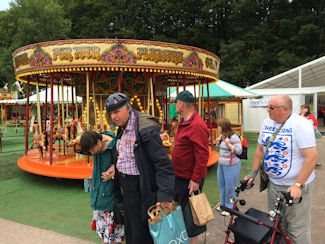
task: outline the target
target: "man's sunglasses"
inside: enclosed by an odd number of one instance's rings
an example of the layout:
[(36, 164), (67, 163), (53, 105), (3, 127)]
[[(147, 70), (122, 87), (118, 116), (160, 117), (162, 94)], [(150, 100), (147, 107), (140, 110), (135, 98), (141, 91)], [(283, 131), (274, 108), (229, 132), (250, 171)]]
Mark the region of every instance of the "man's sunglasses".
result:
[(268, 109), (272, 110), (283, 107), (285, 106), (276, 106), (268, 105), (267, 108), (270, 108)]

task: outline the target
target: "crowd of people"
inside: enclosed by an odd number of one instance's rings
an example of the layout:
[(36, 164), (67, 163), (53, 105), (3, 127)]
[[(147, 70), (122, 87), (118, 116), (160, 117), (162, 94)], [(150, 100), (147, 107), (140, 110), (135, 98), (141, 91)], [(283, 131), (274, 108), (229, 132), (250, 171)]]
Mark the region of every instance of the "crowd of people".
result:
[[(80, 142), (82, 150), (94, 154), (94, 167), (92, 179), (91, 198), (91, 206), (94, 210), (92, 227), (97, 233), (104, 243), (120, 243), (125, 240), (127, 244), (154, 243), (149, 231), (147, 209), (153, 205), (159, 205), (165, 208), (170, 208), (173, 201), (179, 202), (185, 216), (189, 207), (189, 197), (192, 193), (202, 189), (207, 172), (207, 164), (209, 156), (209, 136), (208, 127), (196, 110), (194, 97), (190, 92), (184, 91), (179, 93), (173, 101), (176, 105), (176, 111), (181, 117), (174, 138), (174, 146), (171, 159), (167, 154), (160, 139), (160, 127), (158, 119), (147, 114), (137, 111), (132, 108), (126, 95), (122, 93), (116, 93), (109, 96), (106, 102), (106, 109), (112, 121), (119, 127), (117, 135), (110, 132), (98, 132), (86, 131), (82, 136)], [(285, 208), (283, 218), (283, 229), (295, 243), (311, 243), (310, 228), (311, 202), (313, 183), (315, 176), (314, 170), (318, 157), (313, 127), (307, 120), (310, 116), (302, 109), (302, 117), (292, 113), (292, 102), (289, 96), (283, 95), (278, 95), (270, 99), (267, 109), (269, 116), (264, 122), (261, 128), (251, 173), (244, 178), (250, 185), (263, 162), (265, 172), (269, 175), (268, 196), (268, 206), (271, 210), (280, 191), (289, 191), (293, 199), (297, 199), (303, 196), (302, 203), (290, 208)], [(230, 121), (225, 118), (218, 121), (218, 128), (220, 136), (216, 139), (216, 145), (219, 150), (219, 156), (217, 178), (220, 195), (220, 204), (232, 209), (230, 199), (239, 180), (241, 167), (241, 161), (238, 156), (242, 151), (241, 139), (232, 131)], [(186, 227), (191, 244), (197, 243), (197, 236), (206, 230), (206, 226), (196, 226), (191, 218), (184, 218)], [(123, 225), (114, 218), (114, 204), (121, 200), (124, 205), (124, 214)], [(228, 216), (229, 212), (221, 211), (221, 215)], [(272, 136), (276, 130), (281, 127), (276, 136)]]

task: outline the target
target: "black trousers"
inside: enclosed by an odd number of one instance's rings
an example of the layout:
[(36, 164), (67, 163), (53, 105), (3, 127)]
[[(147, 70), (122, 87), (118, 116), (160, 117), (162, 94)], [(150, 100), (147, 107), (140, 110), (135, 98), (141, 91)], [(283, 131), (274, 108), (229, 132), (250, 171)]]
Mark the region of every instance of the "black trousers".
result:
[(123, 199), (125, 211), (125, 215), (124, 222), (126, 242), (128, 244), (153, 244), (153, 241), (149, 232), (148, 222), (144, 221), (142, 217), (144, 213), (141, 213), (141, 198), (139, 182), (139, 176), (124, 175), (120, 173), (119, 176), (120, 181), (123, 193)]
[[(190, 180), (175, 177), (175, 186), (174, 197), (174, 201), (179, 202), (184, 212), (184, 210), (189, 201), (189, 189), (188, 187)], [(199, 188), (202, 193), (203, 183), (204, 185), (204, 178), (201, 183), (200, 181)]]

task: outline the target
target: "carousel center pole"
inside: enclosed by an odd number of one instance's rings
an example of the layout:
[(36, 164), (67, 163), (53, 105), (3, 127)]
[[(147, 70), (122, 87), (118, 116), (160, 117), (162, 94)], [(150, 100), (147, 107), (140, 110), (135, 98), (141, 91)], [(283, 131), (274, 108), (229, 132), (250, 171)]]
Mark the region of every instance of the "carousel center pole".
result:
[(86, 121), (87, 125), (87, 130), (89, 130), (89, 91), (90, 83), (89, 85), (90, 80), (89, 78), (89, 74), (87, 71), (86, 76), (86, 109), (87, 123)]
[(93, 99), (93, 107), (94, 111), (95, 127), (95, 131), (97, 131), (97, 115), (96, 106), (95, 91), (95, 85), (93, 81), (92, 83)]
[(150, 87), (151, 99), (151, 103), (152, 115), (155, 116), (154, 103), (154, 95), (153, 88), (153, 84), (152, 75), (150, 78)]
[(72, 103), (72, 120), (76, 119), (75, 118), (75, 108), (74, 93), (74, 89), (72, 84), (71, 86), (72, 100), (71, 99)]
[(51, 99), (50, 116), (50, 148), (50, 165), (54, 164), (53, 163), (53, 121), (54, 113), (53, 96), (53, 74), (51, 74), (50, 88), (51, 94)]
[(63, 128), (64, 127), (68, 126), (68, 122), (69, 112), (68, 114), (69, 110), (69, 90), (67, 85), (66, 88), (66, 96), (67, 94), (66, 101), (66, 123), (63, 124)]
[(58, 119), (61, 115), (60, 114), (60, 88), (58, 84), (57, 89), (57, 105), (58, 115)]
[(78, 119), (79, 118), (78, 113), (78, 102), (77, 95), (76, 84), (75, 86), (75, 101), (76, 111), (75, 109), (76, 113), (76, 119)]
[(44, 128), (46, 132), (47, 115), (47, 89), (48, 87), (46, 82), (45, 98), (44, 111)]
[(211, 139), (211, 146), (212, 152), (214, 148), (213, 147), (213, 142), (212, 127), (212, 123), (211, 112), (210, 103), (209, 88), (209, 84), (207, 81), (207, 91), (208, 101), (208, 105), (209, 121), (209, 127)]
[(37, 114), (38, 120), (39, 130), (39, 134), (43, 133), (42, 132), (42, 127), (41, 114), (40, 103), (39, 88), (39, 81), (37, 81), (36, 84), (37, 100)]
[(27, 94), (26, 111), (26, 124), (25, 131), (26, 129), (25, 136), (25, 155), (27, 155), (28, 149), (28, 136), (29, 128), (28, 130), (29, 122), (29, 96), (30, 90), (29, 86), (30, 82), (30, 78), (28, 78), (27, 85)]
[(61, 112), (62, 110), (62, 116), (61, 120), (62, 118), (61, 122), (62, 120), (61, 126), (63, 127), (65, 119), (64, 116), (65, 118), (64, 107), (64, 89), (63, 82), (63, 78), (61, 78), (61, 87), (62, 101), (61, 105), (62, 107)]
[(3, 127), (3, 104), (1, 104), (1, 124)]
[(194, 89), (194, 103), (196, 109), (196, 97), (197, 99), (196, 92), (196, 85), (195, 82), (193, 87)]
[(104, 123), (103, 118), (103, 106), (102, 95), (100, 95), (100, 102), (99, 100), (100, 104), (100, 109), (99, 107), (100, 111), (100, 129), (103, 130), (104, 128), (103, 121)]
[(158, 118), (159, 116), (159, 111), (157, 111), (158, 106), (158, 104), (156, 109), (155, 105), (157, 100), (156, 95), (156, 78), (154, 74), (152, 74), (152, 81), (153, 97), (153, 110), (154, 108), (153, 116), (156, 116), (156, 113)]
[(123, 91), (122, 84), (123, 75), (122, 71), (119, 71), (118, 74), (118, 92), (122, 93), (123, 92), (122, 89)]
[(147, 114), (150, 114), (150, 96), (151, 86), (151, 82), (149, 81), (147, 88), (148, 92), (146, 93), (148, 94), (147, 97)]

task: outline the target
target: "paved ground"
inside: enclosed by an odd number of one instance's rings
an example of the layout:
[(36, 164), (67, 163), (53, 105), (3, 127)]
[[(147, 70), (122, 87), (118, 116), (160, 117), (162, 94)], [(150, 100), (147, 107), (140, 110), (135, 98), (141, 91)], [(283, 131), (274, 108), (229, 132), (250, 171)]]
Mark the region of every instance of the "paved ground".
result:
[[(313, 194), (312, 209), (312, 244), (319, 244), (324, 243), (325, 237), (325, 203), (324, 205), (325, 197), (325, 152), (325, 136), (321, 137), (323, 138), (317, 140), (317, 144), (319, 155), (320, 161), (323, 165), (316, 168), (316, 178), (314, 190)], [(223, 231), (228, 223), (229, 221), (229, 217), (222, 217), (218, 211), (214, 210), (215, 218), (212, 222), (208, 224), (208, 230), (206, 240), (206, 244), (215, 244), (224, 243), (225, 237)], [(267, 191), (260, 193), (258, 189), (259, 184), (260, 183), (256, 182), (256, 186), (240, 194), (240, 198), (245, 199), (246, 201), (246, 206), (239, 208), (244, 211), (251, 207), (264, 211), (267, 211)], [(204, 234), (200, 238), (200, 243), (204, 243)], [(257, 179), (260, 177), (256, 177)]]
[(47, 243), (54, 244), (89, 244), (94, 242), (87, 241), (65, 235), (51, 231), (38, 228), (6, 220), (0, 218), (0, 243), (3, 244), (49, 244)]
[[(0, 219), (0, 244), (14, 244), (18, 243), (27, 244), (47, 244), (45, 243), (57, 244), (66, 243), (68, 244), (81, 243), (79, 244), (94, 243), (79, 239), (54, 232), (13, 222), (8, 220)], [(325, 136), (317, 141), (320, 161), (323, 165), (316, 168), (316, 179), (313, 197), (312, 208), (312, 244), (321, 244), (325, 239), (325, 206), (324, 202), (325, 198)], [(208, 230), (206, 236), (206, 244), (218, 244), (224, 242), (224, 237), (223, 231), (230, 218), (221, 216), (216, 210), (214, 210), (215, 218), (212, 222), (208, 224)], [(247, 206), (240, 208), (244, 210), (251, 207), (264, 211), (267, 211), (266, 192), (258, 193), (258, 182), (256, 182), (256, 187), (253, 188), (244, 192), (240, 196), (247, 201)], [(199, 243), (204, 243), (204, 234), (200, 239)]]

